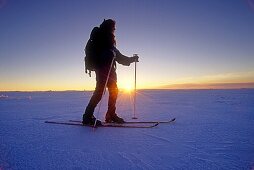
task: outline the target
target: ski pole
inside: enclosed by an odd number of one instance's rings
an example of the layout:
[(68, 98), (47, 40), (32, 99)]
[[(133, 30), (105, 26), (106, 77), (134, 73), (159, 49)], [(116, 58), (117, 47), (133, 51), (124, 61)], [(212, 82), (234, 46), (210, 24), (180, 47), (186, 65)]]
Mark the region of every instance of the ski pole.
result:
[[(134, 109), (134, 114), (132, 118), (133, 119), (137, 119), (136, 114), (136, 72), (137, 64), (137, 60), (135, 60), (134, 73), (134, 102), (133, 103), (134, 107), (133, 105)], [(137, 57), (139, 55), (137, 54), (133, 54), (133, 57)]]

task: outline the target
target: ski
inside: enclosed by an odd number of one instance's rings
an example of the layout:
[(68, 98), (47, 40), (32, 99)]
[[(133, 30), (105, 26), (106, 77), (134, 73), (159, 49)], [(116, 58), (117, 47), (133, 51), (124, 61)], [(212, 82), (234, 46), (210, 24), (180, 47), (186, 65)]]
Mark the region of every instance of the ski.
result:
[[(125, 128), (151, 128), (156, 127), (159, 123), (157, 122), (155, 123), (149, 123), (145, 124), (141, 123), (143, 124), (138, 123), (134, 124), (135, 123), (131, 124), (125, 123), (121, 124), (111, 123), (102, 123), (102, 126), (97, 126), (94, 128), (101, 127), (110, 127), (114, 128), (112, 127)], [(93, 126), (88, 125), (84, 125), (79, 121), (80, 122), (75, 121), (77, 122), (72, 122), (56, 121), (45, 121), (45, 123), (57, 124), (66, 125), (82, 126), (87, 127), (95, 127)]]
[[(123, 124), (133, 124), (138, 123), (139, 124), (154, 123), (170, 123), (175, 121), (176, 119), (177, 118), (172, 118), (172, 119), (164, 121), (128, 121)], [(69, 120), (69, 122), (83, 123), (81, 122), (83, 121), (77, 120)], [(104, 121), (103, 123), (105, 123)]]

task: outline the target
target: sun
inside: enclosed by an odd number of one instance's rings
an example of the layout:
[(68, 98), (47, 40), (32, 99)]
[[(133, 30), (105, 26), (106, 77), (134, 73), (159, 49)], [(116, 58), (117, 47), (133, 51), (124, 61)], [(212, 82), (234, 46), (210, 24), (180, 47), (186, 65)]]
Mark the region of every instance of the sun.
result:
[(129, 84), (125, 84), (123, 87), (123, 91), (127, 93), (131, 93), (134, 89), (133, 86), (132, 86)]

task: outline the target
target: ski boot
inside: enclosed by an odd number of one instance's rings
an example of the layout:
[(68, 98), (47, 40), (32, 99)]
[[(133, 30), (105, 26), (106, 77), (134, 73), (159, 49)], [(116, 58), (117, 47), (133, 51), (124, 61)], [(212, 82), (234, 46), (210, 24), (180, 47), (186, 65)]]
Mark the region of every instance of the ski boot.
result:
[(117, 115), (116, 113), (112, 114), (107, 113), (106, 116), (105, 122), (108, 123), (116, 123), (121, 124), (125, 123), (124, 119), (118, 116)]
[(96, 125), (95, 126), (102, 126), (102, 125), (101, 121), (97, 119), (97, 121), (96, 119), (92, 114), (92, 116), (85, 114), (84, 113), (83, 118), (82, 124), (85, 125), (94, 126), (95, 122), (96, 121)]

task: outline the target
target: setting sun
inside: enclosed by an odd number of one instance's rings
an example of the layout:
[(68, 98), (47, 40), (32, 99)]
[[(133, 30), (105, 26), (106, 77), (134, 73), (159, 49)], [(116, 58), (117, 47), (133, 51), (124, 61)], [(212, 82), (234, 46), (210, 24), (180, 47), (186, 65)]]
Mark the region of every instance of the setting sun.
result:
[(129, 84), (125, 84), (122, 88), (124, 92), (129, 93), (133, 91), (134, 90), (133, 86)]

